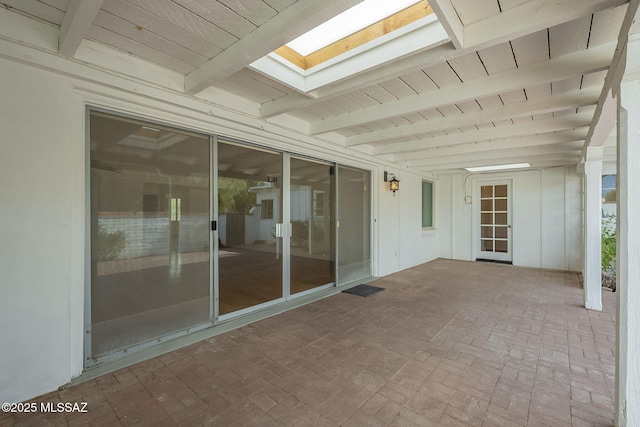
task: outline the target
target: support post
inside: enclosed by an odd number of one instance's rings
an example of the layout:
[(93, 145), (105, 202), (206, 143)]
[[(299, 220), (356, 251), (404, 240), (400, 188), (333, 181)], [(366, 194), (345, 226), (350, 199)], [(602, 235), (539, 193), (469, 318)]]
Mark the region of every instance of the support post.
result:
[(629, 43), (624, 57), (627, 61), (627, 69), (620, 85), (618, 97), (618, 142), (617, 165), (618, 177), (617, 208), (617, 305), (616, 394), (615, 426), (640, 426), (640, 309), (640, 232), (640, 180), (638, 176), (640, 169), (640, 77), (637, 67), (630, 66), (640, 54), (640, 43)]
[(602, 168), (603, 146), (596, 146), (587, 148), (584, 170), (585, 193), (584, 200), (584, 264), (583, 269), (585, 306), (588, 309), (602, 311), (601, 258), (601, 248), (602, 186)]

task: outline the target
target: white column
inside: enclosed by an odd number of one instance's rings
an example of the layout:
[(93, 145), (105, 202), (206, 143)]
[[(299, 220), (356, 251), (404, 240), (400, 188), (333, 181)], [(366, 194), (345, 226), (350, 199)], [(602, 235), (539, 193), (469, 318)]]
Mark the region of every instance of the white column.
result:
[(617, 207), (617, 296), (618, 300), (617, 327), (616, 372), (616, 426), (640, 426), (640, 81), (637, 74), (638, 69), (630, 65), (639, 61), (640, 49), (636, 43), (629, 43), (626, 56), (627, 62), (627, 70), (620, 86), (619, 97), (617, 176), (618, 180)]
[(602, 164), (603, 146), (587, 147), (586, 159), (584, 166), (585, 193), (584, 200), (584, 264), (583, 268), (584, 288), (585, 308), (602, 311), (601, 260), (601, 232), (602, 190)]

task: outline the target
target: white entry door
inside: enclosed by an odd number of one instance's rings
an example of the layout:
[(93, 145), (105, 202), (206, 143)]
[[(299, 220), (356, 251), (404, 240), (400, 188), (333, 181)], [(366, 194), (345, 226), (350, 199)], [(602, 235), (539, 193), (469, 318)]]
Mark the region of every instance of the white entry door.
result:
[(477, 195), (479, 195), (476, 212), (477, 218), (476, 236), (477, 254), (476, 259), (483, 259), (508, 262), (512, 261), (511, 201), (511, 181), (480, 181)]

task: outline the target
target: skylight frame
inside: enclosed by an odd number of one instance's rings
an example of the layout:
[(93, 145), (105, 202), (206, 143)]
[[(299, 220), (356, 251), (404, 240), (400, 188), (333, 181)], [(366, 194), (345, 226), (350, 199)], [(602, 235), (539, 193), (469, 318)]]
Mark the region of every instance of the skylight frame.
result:
[(295, 39), (284, 45), (304, 56), (308, 56), (336, 42), (360, 31), (423, 1), (423, 0), (365, 0), (352, 7)]

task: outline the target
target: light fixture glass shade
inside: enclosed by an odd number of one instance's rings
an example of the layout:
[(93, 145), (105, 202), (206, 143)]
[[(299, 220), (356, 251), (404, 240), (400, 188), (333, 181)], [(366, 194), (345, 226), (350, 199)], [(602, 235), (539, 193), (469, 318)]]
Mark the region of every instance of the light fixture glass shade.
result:
[(399, 190), (399, 182), (397, 179), (393, 178), (390, 182), (389, 180), (389, 186), (390, 190), (394, 192), (394, 193)]

